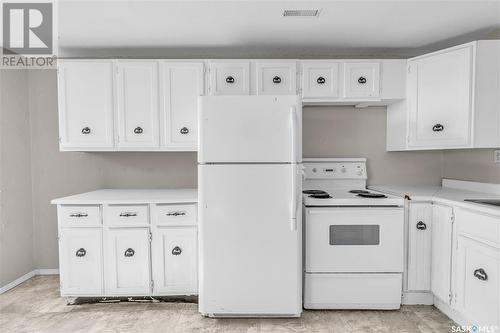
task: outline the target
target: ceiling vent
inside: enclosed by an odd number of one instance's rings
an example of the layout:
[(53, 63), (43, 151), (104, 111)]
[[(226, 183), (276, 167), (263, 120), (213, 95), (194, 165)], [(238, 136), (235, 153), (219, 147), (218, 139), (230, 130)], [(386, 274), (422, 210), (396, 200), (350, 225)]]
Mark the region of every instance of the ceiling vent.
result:
[(294, 10), (288, 9), (290, 10), (284, 10), (283, 12), (283, 16), (286, 17), (318, 17), (321, 10), (317, 9), (310, 9), (298, 10)]

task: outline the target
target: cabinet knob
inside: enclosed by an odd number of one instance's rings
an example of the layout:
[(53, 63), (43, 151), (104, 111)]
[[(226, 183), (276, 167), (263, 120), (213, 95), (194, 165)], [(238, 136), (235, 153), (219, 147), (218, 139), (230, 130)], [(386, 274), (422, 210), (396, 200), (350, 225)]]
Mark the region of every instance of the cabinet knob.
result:
[(485, 281), (488, 279), (488, 276), (484, 269), (480, 268), (475, 270), (474, 271), (474, 276), (480, 280)]
[(81, 133), (87, 135), (85, 134), (89, 134), (91, 133), (91, 129), (88, 127), (84, 127), (83, 129), (82, 127)]
[(88, 217), (88, 214), (86, 213), (73, 213), (68, 216), (73, 217), (80, 218), (84, 217)]
[(320, 84), (324, 84), (326, 82), (325, 78), (320, 76), (320, 77), (317, 78), (317, 83)]
[(172, 250), (172, 254), (175, 255), (180, 255), (182, 253), (182, 249), (178, 246), (175, 246)]
[(134, 129), (134, 133), (137, 134), (141, 134), (143, 133), (143, 129), (141, 127), (137, 127)]
[(135, 212), (123, 212), (118, 215), (121, 217), (133, 217), (137, 216), (137, 213)]
[(124, 253), (125, 258), (126, 257), (130, 257), (134, 256), (135, 252), (132, 248), (128, 248)]
[(76, 257), (84, 257), (86, 254), (86, 250), (83, 248), (81, 248), (77, 250), (76, 253)]
[(169, 212), (165, 215), (168, 216), (185, 216), (186, 214), (186, 212), (184, 211), (176, 211), (172, 212)]
[(435, 132), (439, 132), (444, 130), (444, 126), (441, 124), (435, 124), (432, 128), (433, 131)]
[(229, 77), (226, 77), (225, 81), (227, 82), (225, 83), (233, 84), (235, 81), (234, 77), (230, 76), (228, 76)]
[(365, 84), (367, 81), (368, 80), (364, 77), (362, 76), (358, 78), (358, 83), (361, 84)]
[(189, 133), (189, 129), (187, 127), (183, 127), (180, 129), (180, 133), (184, 135)]
[(416, 225), (416, 228), (419, 230), (426, 230), (427, 228), (426, 224), (422, 221), (418, 221)]
[(277, 84), (281, 83), (282, 80), (279, 76), (275, 76), (273, 79), (273, 83)]

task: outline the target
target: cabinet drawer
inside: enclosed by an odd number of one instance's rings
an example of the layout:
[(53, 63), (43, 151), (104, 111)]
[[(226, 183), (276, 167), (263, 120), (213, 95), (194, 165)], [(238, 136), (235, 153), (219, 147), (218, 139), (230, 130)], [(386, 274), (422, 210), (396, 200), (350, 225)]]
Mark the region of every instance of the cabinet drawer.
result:
[(59, 234), (59, 252), (61, 287), (61, 294), (64, 296), (98, 296), (102, 294), (103, 290), (102, 257), (102, 232), (101, 228), (90, 228), (70, 229), (66, 228), (61, 230)]
[(455, 218), (459, 234), (465, 234), (479, 240), (482, 240), (493, 243), (500, 247), (500, 223), (497, 217), (479, 212), (461, 208), (457, 208), (455, 214)]
[(257, 62), (256, 65), (257, 88), (256, 90), (258, 95), (275, 95), (279, 94), (294, 95), (296, 94), (296, 78), (297, 66), (295, 61), (289, 61), (285, 62), (279, 61), (271, 61), (267, 62)]
[(249, 95), (250, 91), (249, 88), (250, 78), (249, 73), (250, 63), (247, 61), (214, 61), (210, 63), (211, 86), (210, 91), (212, 95)]
[(194, 227), (164, 227), (158, 226), (153, 229), (153, 241), (152, 245), (153, 253), (153, 277), (155, 282), (154, 289), (154, 295), (169, 294), (193, 294), (197, 293), (197, 229)]
[(104, 225), (120, 225), (124, 226), (139, 225), (144, 225), (149, 223), (148, 210), (148, 205), (144, 204), (145, 205), (111, 205), (105, 206), (104, 211)]
[(72, 227), (85, 226), (100, 225), (101, 223), (99, 205), (59, 205), (57, 209), (58, 211), (58, 217), (59, 223), (61, 227)]
[(339, 62), (313, 61), (306, 61), (302, 62), (303, 74), (303, 79), (302, 86), (304, 98), (339, 98)]
[(344, 66), (345, 98), (375, 98), (379, 97), (379, 78), (380, 64), (377, 62), (346, 62)]
[(197, 213), (196, 204), (167, 204), (161, 205), (161, 204), (156, 206), (156, 216), (155, 223), (159, 225), (197, 225)]

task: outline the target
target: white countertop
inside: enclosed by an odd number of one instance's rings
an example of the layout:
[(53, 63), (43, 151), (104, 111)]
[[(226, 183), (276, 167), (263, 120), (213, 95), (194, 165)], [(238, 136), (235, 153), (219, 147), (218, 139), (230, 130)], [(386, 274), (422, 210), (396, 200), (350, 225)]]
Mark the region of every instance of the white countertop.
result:
[(51, 201), (52, 204), (114, 204), (118, 203), (122, 204), (143, 203), (190, 203), (197, 202), (197, 189), (101, 189), (95, 191), (87, 192), (70, 196), (58, 198)]
[(405, 197), (405, 196), (414, 201), (433, 201), (439, 203), (472, 209), (494, 215), (500, 216), (500, 207), (470, 202), (465, 202), (464, 199), (500, 199), (500, 193), (494, 193), (475, 191), (466, 190), (458, 188), (435, 186), (413, 186), (391, 185), (374, 185), (368, 187), (371, 189), (390, 194)]

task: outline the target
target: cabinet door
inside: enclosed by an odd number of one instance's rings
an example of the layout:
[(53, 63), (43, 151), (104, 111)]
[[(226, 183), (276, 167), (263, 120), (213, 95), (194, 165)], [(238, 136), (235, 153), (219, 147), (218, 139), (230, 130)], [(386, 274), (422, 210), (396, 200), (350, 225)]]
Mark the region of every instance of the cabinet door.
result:
[(60, 61), (58, 69), (59, 120), (60, 142), (61, 148), (87, 148), (94, 149), (113, 148), (114, 143), (113, 132), (113, 61)]
[(160, 64), (160, 91), (162, 110), (161, 114), (162, 140), (162, 147), (178, 150), (197, 150), (197, 100), (199, 95), (204, 95), (204, 64), (201, 62), (164, 62)]
[(458, 236), (457, 253), (457, 274), (456, 293), (457, 301), (456, 306), (458, 311), (463, 314), (470, 323), (482, 326), (500, 326), (500, 281), (499, 277), (500, 271), (500, 250), (474, 240), (463, 234)]
[(337, 99), (339, 96), (339, 62), (308, 61), (304, 61), (302, 64), (303, 77), (302, 86), (302, 94), (303, 98), (314, 98)]
[(471, 145), (471, 110), (472, 48), (470, 45), (465, 47), (409, 61), (408, 86), (409, 130), (409, 139), (408, 146), (412, 148), (432, 148), (465, 147)]
[(428, 203), (411, 203), (409, 207), (409, 218), (408, 224), (409, 235), (408, 250), (408, 290), (413, 291), (430, 291), (431, 287), (431, 245), (432, 223), (432, 204)]
[(153, 265), (154, 295), (172, 295), (197, 294), (197, 229), (194, 227), (169, 227), (157, 226), (153, 231), (152, 251), (153, 259)]
[(212, 61), (210, 64), (210, 91), (211, 95), (250, 95), (249, 85), (250, 87), (250, 63), (247, 61)]
[(118, 121), (118, 148), (155, 148), (159, 147), (159, 114), (158, 91), (158, 64), (154, 61), (119, 61), (117, 64), (117, 99)]
[(106, 295), (149, 295), (151, 286), (150, 281), (150, 259), (149, 232), (149, 228), (110, 228), (105, 231), (106, 235), (105, 240), (105, 271)]
[(270, 61), (266, 62), (256, 62), (256, 71), (257, 85), (256, 89), (257, 95), (294, 95), (297, 93), (296, 88), (297, 65), (295, 61)]
[(432, 240), (431, 244), (432, 250), (431, 281), (431, 289), (434, 295), (444, 302), (450, 304), (451, 263), (452, 235), (452, 209), (451, 207), (433, 204), (432, 215)]
[(366, 98), (370, 99), (379, 97), (380, 65), (378, 62), (346, 62), (344, 65), (344, 98)]
[(98, 296), (103, 294), (102, 253), (102, 232), (101, 228), (65, 228), (60, 230), (59, 235), (59, 249), (61, 294), (64, 296)]

